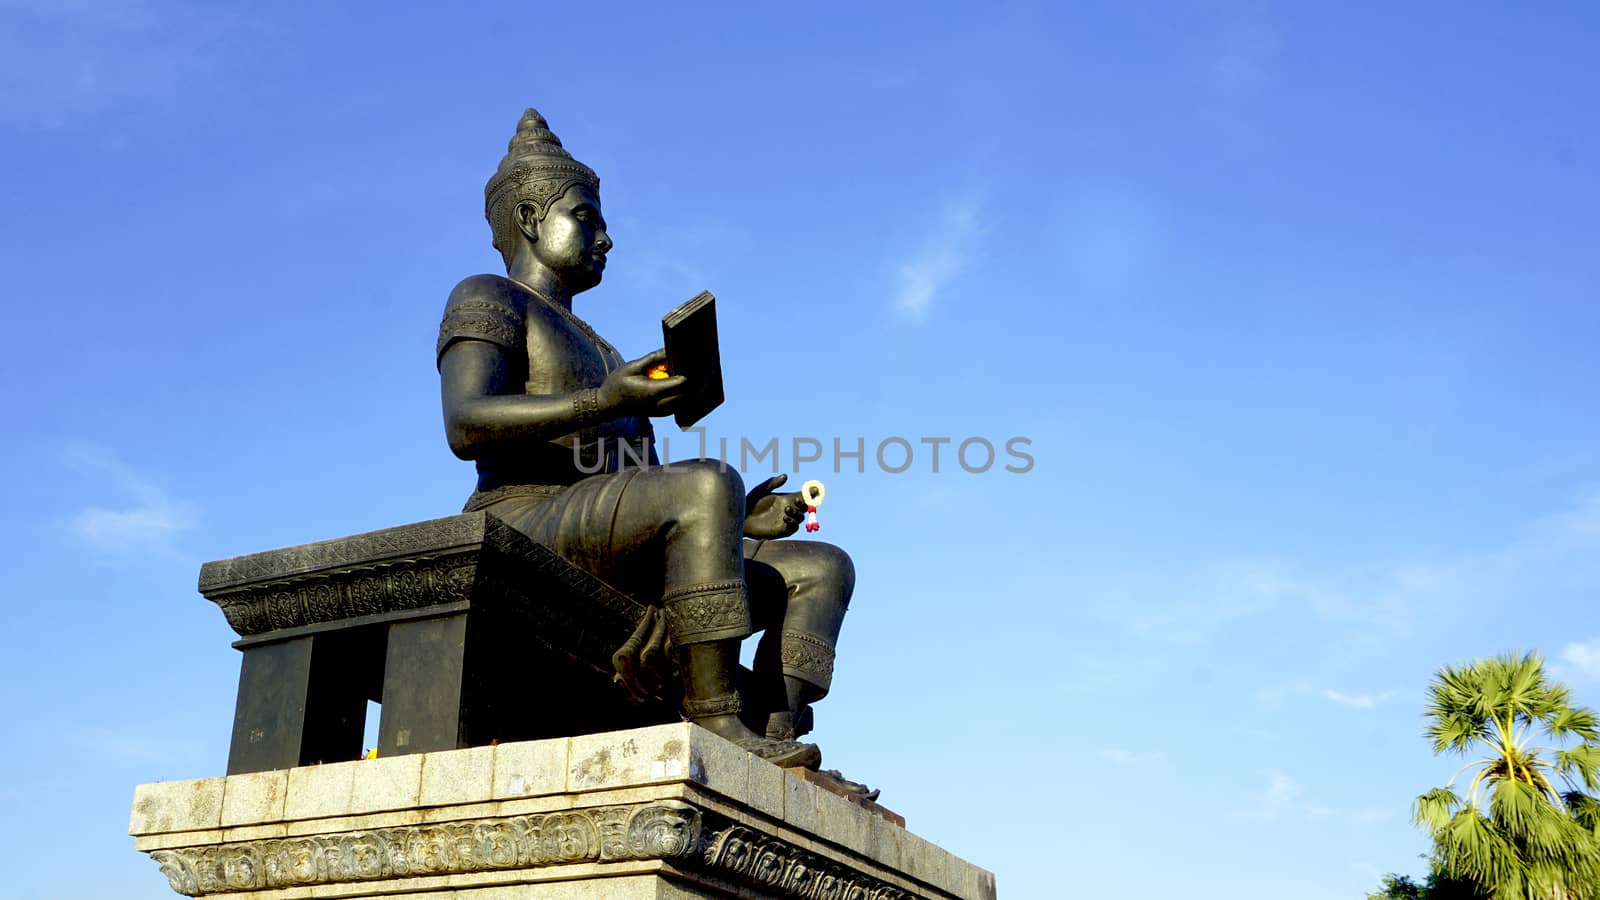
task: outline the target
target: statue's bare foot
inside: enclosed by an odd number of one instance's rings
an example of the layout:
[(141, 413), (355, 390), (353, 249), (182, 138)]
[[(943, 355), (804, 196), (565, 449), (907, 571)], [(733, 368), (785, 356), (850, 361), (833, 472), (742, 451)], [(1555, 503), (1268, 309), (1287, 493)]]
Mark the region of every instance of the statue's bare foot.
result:
[(741, 748), (781, 767), (803, 767), (815, 770), (820, 765), (821, 753), (817, 745), (787, 740), (776, 740), (758, 735), (745, 726), (736, 715), (719, 715), (693, 719), (694, 723), (732, 742)]

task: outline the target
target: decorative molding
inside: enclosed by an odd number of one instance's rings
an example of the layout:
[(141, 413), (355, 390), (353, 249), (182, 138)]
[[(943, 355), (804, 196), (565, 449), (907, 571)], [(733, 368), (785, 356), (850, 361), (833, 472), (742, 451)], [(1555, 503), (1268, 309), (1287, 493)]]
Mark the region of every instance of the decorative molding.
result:
[(715, 874), (754, 886), (777, 896), (810, 900), (919, 900), (922, 895), (907, 892), (852, 868), (741, 825), (731, 824), (709, 835), (699, 860)]
[(385, 560), (436, 555), (452, 550), (473, 548), (482, 545), (492, 527), (486, 514), (479, 513), (453, 516), (340, 538), (209, 562), (202, 566), (198, 589), (208, 597), (221, 592), (262, 582), (286, 580), (300, 575), (372, 564)]
[(639, 859), (680, 859), (695, 855), (701, 848), (701, 812), (695, 807), (678, 801), (665, 800), (639, 805), (386, 828), (155, 851), (150, 853), (174, 891), (189, 896), (401, 878)]
[(924, 895), (909, 892), (851, 867), (675, 799), (640, 804), (239, 842), (149, 852), (175, 892), (189, 897), (322, 885), (633, 860), (666, 860), (681, 868), (756, 889), (765, 895), (802, 900), (920, 900)]
[(457, 554), (385, 560), (374, 564), (319, 572), (293, 579), (254, 584), (245, 589), (211, 595), (236, 633), (245, 638), (271, 631), (376, 614), (412, 610), (469, 599), (474, 582), (476, 561), (472, 555)]
[(200, 591), (220, 607), (230, 626), (242, 637), (371, 615), (419, 610), (462, 601), (485, 602), (542, 620), (571, 618), (572, 624), (609, 638), (612, 631), (620, 632), (615, 641), (584, 655), (603, 661), (644, 615), (645, 607), (540, 544), (535, 543), (486, 512), (477, 512), (349, 537), (208, 563), (202, 568)]

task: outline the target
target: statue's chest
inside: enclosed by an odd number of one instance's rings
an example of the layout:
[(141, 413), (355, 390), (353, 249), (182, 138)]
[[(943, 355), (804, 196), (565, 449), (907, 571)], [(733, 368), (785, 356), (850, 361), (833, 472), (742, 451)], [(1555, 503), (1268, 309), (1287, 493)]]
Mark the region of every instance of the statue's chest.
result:
[(623, 361), (619, 353), (588, 327), (547, 310), (531, 310), (526, 331), (528, 367), (526, 392), (530, 394), (559, 394), (599, 386), (609, 373), (621, 365)]

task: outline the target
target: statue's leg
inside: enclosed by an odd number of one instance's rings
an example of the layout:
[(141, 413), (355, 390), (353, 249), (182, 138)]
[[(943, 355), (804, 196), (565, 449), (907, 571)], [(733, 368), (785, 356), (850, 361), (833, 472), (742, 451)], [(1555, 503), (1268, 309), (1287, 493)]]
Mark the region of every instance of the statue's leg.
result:
[(685, 717), (781, 765), (817, 765), (821, 755), (814, 746), (765, 739), (739, 720), (738, 655), (740, 641), (751, 633), (750, 610), (744, 582), (742, 543), (744, 488), (738, 473), (714, 461), (695, 461), (592, 476), (549, 499), (489, 508), (497, 516), (581, 567), (648, 603), (659, 597), (673, 645), (678, 648), (684, 672)]
[(618, 500), (611, 538), (620, 559), (641, 562), (659, 554), (660, 578), (660, 595), (670, 635), (685, 664), (685, 715), (692, 721), (780, 765), (819, 765), (821, 756), (814, 746), (767, 739), (750, 730), (739, 718), (741, 699), (738, 689), (738, 658), (740, 641), (752, 633), (741, 543), (745, 497), (739, 473), (713, 461), (699, 461), (637, 471)]
[(765, 629), (753, 664), (758, 688), (770, 711), (766, 727), (768, 737), (790, 739), (807, 730), (804, 715), (808, 705), (824, 697), (830, 689), (838, 636), (853, 592), (855, 571), (847, 553), (830, 544), (811, 541), (748, 541), (745, 546), (747, 578), (758, 626)]
[(660, 596), (675, 645), (743, 639), (751, 633), (739, 536), (742, 532), (744, 500), (742, 480), (737, 472), (706, 460), (636, 470), (618, 496), (609, 530), (608, 553), (639, 596)]

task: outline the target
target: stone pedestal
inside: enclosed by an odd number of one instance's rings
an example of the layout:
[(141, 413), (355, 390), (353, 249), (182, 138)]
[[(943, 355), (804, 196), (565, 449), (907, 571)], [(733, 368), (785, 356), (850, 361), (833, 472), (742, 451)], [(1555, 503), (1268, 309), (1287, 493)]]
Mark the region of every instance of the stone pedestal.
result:
[(697, 726), (684, 723), (559, 739), (532, 741), (139, 786), (135, 793), (130, 831), (180, 894), (221, 900), (372, 897), (471, 900), (716, 897), (869, 900), (995, 897), (995, 876), (908, 832), (883, 811), (848, 800), (752, 756)]
[(637, 704), (613, 681), (613, 655), (637, 626), (647, 608), (486, 513), (478, 512), (216, 561), (203, 565), (198, 586), (222, 611), (240, 638), (241, 676), (227, 773), (240, 774), (357, 758), (361, 754), (367, 701), (382, 703), (377, 745), (383, 757), (676, 722), (678, 699), (670, 694)]

